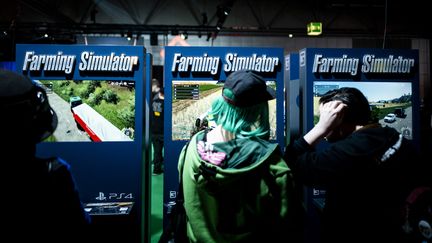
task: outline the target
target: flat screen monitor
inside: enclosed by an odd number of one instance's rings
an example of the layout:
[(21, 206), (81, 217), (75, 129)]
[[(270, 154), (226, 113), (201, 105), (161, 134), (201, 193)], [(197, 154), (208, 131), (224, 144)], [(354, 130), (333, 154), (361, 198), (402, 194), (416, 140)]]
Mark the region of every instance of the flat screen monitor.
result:
[[(172, 83), (172, 141), (189, 140), (197, 120), (205, 117), (211, 108), (211, 104), (216, 98), (221, 96), (223, 85), (224, 83), (220, 81), (174, 81)], [(276, 99), (269, 101), (270, 140), (276, 140)], [(267, 85), (276, 90), (276, 81), (266, 81)]]
[(314, 125), (319, 121), (319, 98), (328, 91), (334, 89), (345, 87), (353, 87), (358, 89), (365, 95), (369, 102), (372, 118), (384, 126), (393, 127), (405, 137), (412, 140), (413, 129), (412, 100), (412, 82), (355, 82), (351, 81), (343, 82), (333, 82), (315, 81), (313, 85), (314, 117)]
[(47, 142), (105, 142), (134, 141), (135, 117), (135, 82), (130, 80), (114, 81), (104, 80), (102, 81), (96, 80), (33, 80), (38, 83), (46, 90), (50, 104), (57, 116), (58, 122), (57, 128), (53, 134), (44, 141)]

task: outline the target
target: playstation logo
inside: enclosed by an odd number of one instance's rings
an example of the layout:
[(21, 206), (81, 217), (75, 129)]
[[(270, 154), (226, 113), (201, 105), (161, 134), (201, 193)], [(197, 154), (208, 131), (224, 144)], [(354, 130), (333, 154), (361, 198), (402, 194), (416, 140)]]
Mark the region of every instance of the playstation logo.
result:
[(94, 199), (101, 201), (107, 200), (106, 199), (105, 194), (103, 192), (99, 192), (99, 196)]

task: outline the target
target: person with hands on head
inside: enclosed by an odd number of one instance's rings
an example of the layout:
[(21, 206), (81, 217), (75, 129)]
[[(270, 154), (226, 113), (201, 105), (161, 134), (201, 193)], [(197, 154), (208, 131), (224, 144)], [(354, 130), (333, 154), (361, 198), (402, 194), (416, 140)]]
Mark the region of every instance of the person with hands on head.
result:
[(321, 103), (319, 107), (320, 115), (320, 119), (316, 126), (309, 132), (304, 136), (305, 141), (312, 146), (316, 145), (323, 137), (328, 141), (332, 141), (333, 139), (337, 139), (338, 137), (343, 136), (344, 131), (350, 132), (347, 130), (343, 130), (343, 128), (337, 129), (336, 128), (341, 125), (343, 118), (343, 110), (348, 106), (341, 101), (337, 100), (326, 103)]
[[(421, 161), (418, 156), (418, 152), (410, 140), (405, 139), (398, 131), (390, 127), (382, 127), (371, 115), (371, 110), (367, 99), (357, 88), (345, 87), (327, 92), (319, 100), (319, 122), (308, 132), (302, 137), (289, 144), (286, 148), (284, 157), (292, 171), (296, 184), (322, 188), (326, 190), (320, 230), (321, 243), (334, 242), (400, 242), (401, 237), (400, 216), (401, 195), (405, 194), (416, 184), (420, 184), (425, 176), (421, 175)], [(329, 143), (323, 145), (316, 149), (317, 144), (325, 140)]]

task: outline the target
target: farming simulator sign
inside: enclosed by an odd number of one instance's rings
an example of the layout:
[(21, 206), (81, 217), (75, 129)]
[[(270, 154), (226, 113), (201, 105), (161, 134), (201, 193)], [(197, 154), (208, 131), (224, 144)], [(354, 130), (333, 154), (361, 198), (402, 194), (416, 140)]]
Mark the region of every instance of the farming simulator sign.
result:
[(93, 214), (99, 212), (96, 207), (116, 203), (126, 203), (133, 206), (130, 214), (136, 214), (134, 225), (139, 226), (143, 195), (143, 155), (148, 148), (143, 143), (143, 136), (148, 135), (142, 127), (149, 120), (146, 115), (144, 86), (152, 68), (146, 68), (147, 55), (144, 46), (75, 45), (44, 45), (18, 44), (16, 48), (16, 60), (17, 72), (26, 75), (46, 91), (50, 105), (58, 117), (58, 124), (53, 134), (37, 146), (37, 155), (44, 158), (57, 156), (70, 163), (84, 204), (90, 204), (95, 207), (85, 209)]
[(283, 147), (284, 138), (283, 111), (283, 48), (256, 48), (234, 47), (173, 47), (165, 47), (165, 65), (164, 78), (165, 96), (164, 137), (165, 151), (171, 151), (165, 154), (164, 163), (164, 213), (168, 212), (176, 197), (175, 191), (178, 187), (178, 178), (177, 161), (182, 147), (198, 129), (215, 126), (215, 122), (207, 116), (213, 101), (221, 96), (224, 83), (228, 75), (237, 70), (246, 69), (257, 71), (264, 79), (267, 85), (276, 90), (276, 99), (270, 100), (269, 105), (270, 140), (278, 143)]
[[(138, 56), (128, 56), (123, 53), (117, 54), (113, 51), (108, 55), (99, 55), (94, 52), (84, 51), (80, 55), (78, 67), (78, 71), (92, 71), (115, 72), (129, 72), (133, 71), (135, 66), (138, 65)], [(25, 53), (24, 62), (22, 68), (23, 71), (50, 71), (63, 72), (66, 74), (71, 74), (76, 63), (76, 55), (67, 55), (60, 51), (55, 54), (38, 54), (33, 51), (28, 51)]]

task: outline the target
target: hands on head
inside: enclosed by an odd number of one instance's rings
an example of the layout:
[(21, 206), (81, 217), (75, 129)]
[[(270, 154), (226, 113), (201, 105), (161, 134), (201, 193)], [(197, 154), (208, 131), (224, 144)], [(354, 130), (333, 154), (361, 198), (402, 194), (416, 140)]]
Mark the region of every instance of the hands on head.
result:
[(320, 117), (319, 121), (312, 130), (307, 133), (304, 137), (307, 143), (313, 146), (321, 139), (330, 134), (331, 134), (334, 129), (342, 124), (344, 115), (344, 110), (348, 106), (341, 101), (335, 100), (334, 101), (330, 101), (326, 103), (321, 103), (319, 109), (320, 113)]
[(334, 101), (331, 101), (324, 104), (320, 104), (319, 110), (320, 112), (320, 118), (318, 124), (315, 126), (317, 126), (321, 129), (326, 132), (325, 135), (336, 127), (340, 125), (342, 123), (344, 115), (344, 109), (348, 106), (341, 101), (337, 100)]

